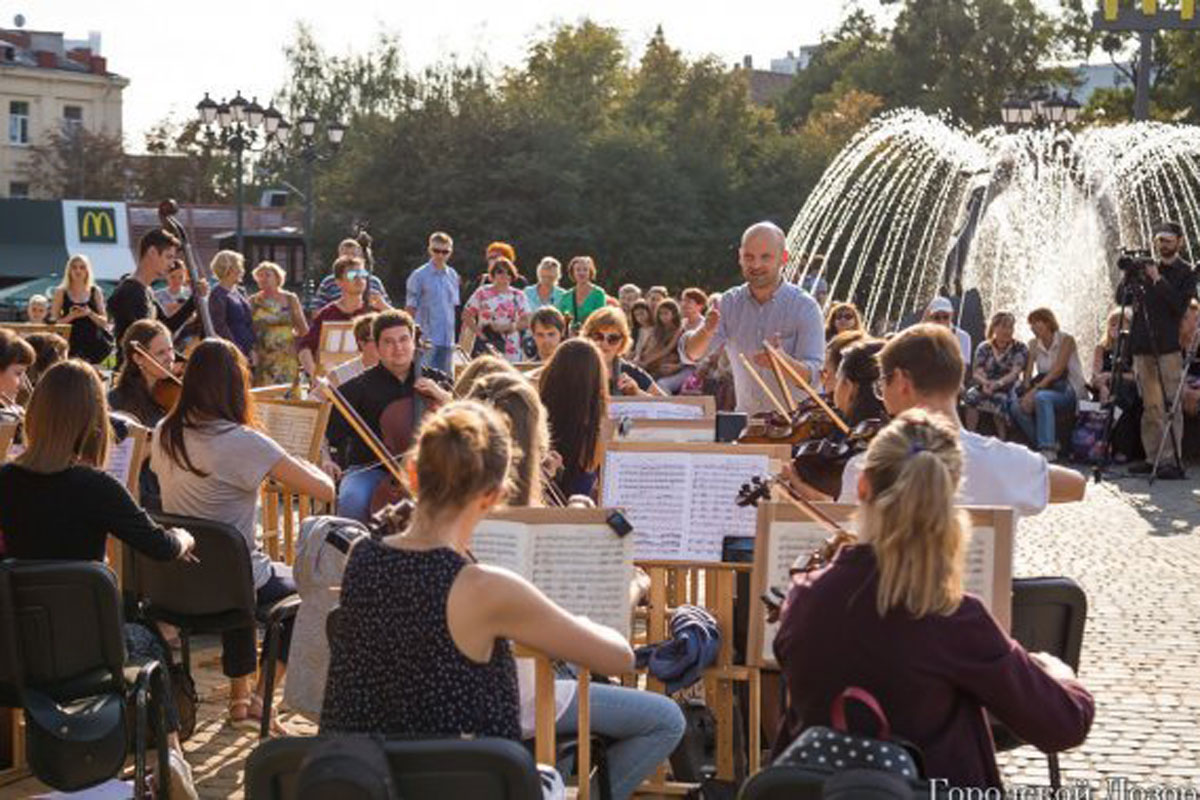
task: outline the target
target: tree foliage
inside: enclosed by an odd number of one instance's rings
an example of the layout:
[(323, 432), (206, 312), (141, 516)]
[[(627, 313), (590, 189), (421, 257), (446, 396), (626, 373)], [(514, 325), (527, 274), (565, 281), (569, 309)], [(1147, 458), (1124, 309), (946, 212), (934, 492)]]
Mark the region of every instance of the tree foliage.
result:
[(41, 143), (30, 147), (28, 155), (19, 168), (20, 173), (29, 182), (31, 194), (61, 198), (84, 199), (107, 199), (126, 196), (128, 187), (127, 162), (121, 137), (91, 131), (80, 125), (52, 129), (46, 132)]

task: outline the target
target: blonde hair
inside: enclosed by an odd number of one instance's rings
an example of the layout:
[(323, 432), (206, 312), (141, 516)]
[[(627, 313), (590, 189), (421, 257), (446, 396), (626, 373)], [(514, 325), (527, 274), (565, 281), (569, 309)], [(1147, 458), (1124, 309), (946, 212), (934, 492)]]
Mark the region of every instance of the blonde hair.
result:
[(581, 331), (582, 336), (590, 339), (593, 332), (603, 328), (615, 328), (623, 335), (623, 344), (617, 355), (621, 355), (628, 351), (631, 343), (631, 335), (627, 317), (621, 307), (605, 306), (592, 312), (583, 325)]
[(875, 436), (868, 450), (863, 471), (872, 493), (859, 511), (860, 538), (874, 549), (879, 577), (876, 605), (880, 616), (900, 607), (916, 618), (932, 614), (949, 615), (959, 608), (963, 594), (963, 575), (969, 525), (965, 512), (954, 507), (964, 461), (956, 427), (943, 417), (918, 408), (903, 413)]
[(458, 375), (453, 388), (454, 397), (466, 397), (470, 395), (475, 383), (488, 376), (499, 373), (519, 374), (517, 370), (505, 359), (488, 354), (484, 354), (477, 357), (464, 366)]
[(1011, 327), (1015, 327), (1015, 317), (1012, 313), (1004, 311), (998, 311), (993, 314), (988, 323), (985, 333), (985, 340), (990, 343), (994, 343), (995, 333), (996, 329), (1006, 324)]
[(261, 261), (255, 268), (252, 273), (253, 278), (258, 279), (261, 273), (270, 272), (276, 276), (278, 283), (281, 288), (284, 286), (286, 279), (286, 272), (279, 264), (269, 261)]
[(546, 412), (535, 389), (527, 379), (515, 372), (496, 372), (478, 380), (471, 389), (469, 398), (486, 402), (497, 410), (506, 418), (513, 443), (520, 451), (513, 453), (511, 470), (513, 487), (506, 501), (513, 506), (544, 506), (542, 470), (542, 461), (549, 448), (549, 430)]
[(597, 268), (594, 260), (591, 256), (583, 255), (572, 257), (569, 262), (566, 270), (569, 277), (575, 282), (574, 268), (577, 262), (586, 262), (589, 267), (589, 280), (594, 281), (597, 274)]
[(79, 359), (70, 359), (55, 364), (43, 374), (35, 387), (26, 412), (24, 425), (27, 447), (14, 462), (36, 473), (48, 474), (62, 471), (79, 462), (102, 468), (107, 460), (110, 443), (110, 429), (107, 400), (102, 382), (92, 366)]
[(445, 510), (461, 505), (483, 493), (500, 490), (503, 497), (509, 488), (509, 467), (512, 456), (508, 427), (497, 411), (477, 401), (465, 400), (450, 403), (427, 417), (419, 432), (415, 449), (418, 511), (422, 516), (435, 517)]
[(210, 270), (215, 275), (218, 280), (224, 280), (227, 275), (229, 275), (234, 268), (244, 268), (244, 258), (240, 253), (230, 250), (221, 250), (215, 255), (210, 263)]
[(66, 264), (62, 278), (58, 288), (62, 289), (65, 293), (69, 288), (70, 284), (70, 274), (71, 266), (77, 262), (83, 264), (86, 270), (86, 287), (90, 295), (95, 288), (94, 276), (92, 266), (89, 259), (83, 253), (70, 256)]
[(1112, 309), (1106, 317), (1101, 334), (1102, 338), (1100, 344), (1103, 350), (1111, 350), (1115, 349), (1116, 341), (1110, 334), (1110, 326), (1124, 315), (1124, 321), (1130, 321), (1132, 317), (1131, 311), (1127, 308), (1119, 308)]

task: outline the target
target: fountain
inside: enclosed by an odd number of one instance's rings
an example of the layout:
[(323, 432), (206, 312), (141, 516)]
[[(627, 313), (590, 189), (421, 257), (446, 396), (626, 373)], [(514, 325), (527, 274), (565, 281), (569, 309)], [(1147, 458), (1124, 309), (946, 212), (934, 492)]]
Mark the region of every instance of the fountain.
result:
[[(829, 281), (831, 299), (852, 298), (876, 330), (891, 330), (913, 319), (935, 294), (976, 296), (984, 318), (997, 310), (1013, 310), (1020, 321), (1034, 307), (1045, 306), (1055, 311), (1064, 330), (1075, 333), (1086, 363), (1119, 280), (1113, 263), (1120, 248), (1150, 248), (1152, 224), (1163, 218), (1179, 221), (1188, 235), (1200, 235), (1200, 141), (1194, 128), (1156, 123), (1089, 127), (1075, 133), (1058, 127), (1012, 133), (996, 128), (972, 134), (942, 118), (907, 109), (884, 114), (861, 130), (832, 162), (800, 211), (788, 235), (788, 279), (798, 281), (813, 273)], [(983, 331), (963, 320), (977, 343)], [(959, 303), (960, 314), (973, 303)], [(1186, 248), (1194, 259), (1200, 252)]]

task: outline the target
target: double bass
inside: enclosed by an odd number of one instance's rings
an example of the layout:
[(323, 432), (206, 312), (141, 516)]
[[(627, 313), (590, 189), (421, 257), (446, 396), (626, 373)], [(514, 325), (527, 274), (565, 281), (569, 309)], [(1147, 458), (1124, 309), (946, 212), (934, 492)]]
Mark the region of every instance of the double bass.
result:
[(159, 204), (158, 213), (161, 227), (179, 239), (185, 250), (184, 262), (191, 280), (194, 299), (201, 321), (205, 338), (213, 338), (215, 334), (208, 304), (208, 298), (200, 296), (196, 289), (199, 284), (200, 277), (197, 266), (198, 260), (185, 227), (178, 219), (179, 205), (174, 199), (166, 199)]

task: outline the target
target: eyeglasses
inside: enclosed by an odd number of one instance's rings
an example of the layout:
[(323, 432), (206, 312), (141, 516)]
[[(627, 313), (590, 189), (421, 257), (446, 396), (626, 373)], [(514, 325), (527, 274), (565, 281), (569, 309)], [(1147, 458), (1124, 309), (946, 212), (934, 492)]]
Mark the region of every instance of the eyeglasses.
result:
[(895, 371), (883, 373), (880, 378), (875, 381), (874, 386), (876, 396), (882, 398), (886, 387), (889, 385), (895, 373)]
[(841, 311), (836, 314), (834, 318), (836, 320), (844, 320), (853, 321), (855, 318), (855, 313), (848, 311)]
[(599, 332), (593, 332), (590, 336), (591, 340), (597, 343), (606, 343), (611, 346), (616, 346), (620, 344), (624, 338), (622, 333), (612, 332), (606, 334)]
[(448, 255), (452, 252), (451, 249), (445, 248), (431, 248), (431, 252), (438, 255)]
[(347, 270), (344, 274), (346, 280), (355, 280), (359, 278), (366, 278), (369, 273), (365, 270), (355, 269), (357, 270)]

